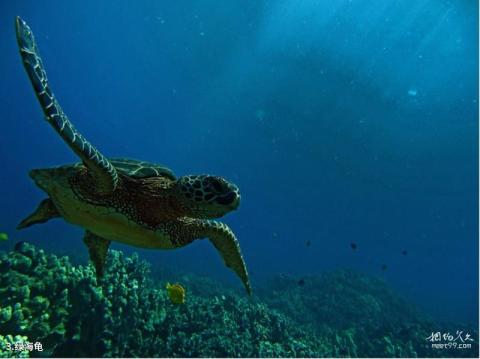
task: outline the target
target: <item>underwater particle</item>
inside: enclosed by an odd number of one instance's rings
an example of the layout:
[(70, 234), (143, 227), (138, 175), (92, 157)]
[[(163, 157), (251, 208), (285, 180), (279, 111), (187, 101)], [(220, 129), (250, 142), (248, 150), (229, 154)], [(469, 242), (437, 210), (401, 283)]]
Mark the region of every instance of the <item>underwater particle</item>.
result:
[(412, 97), (415, 97), (417, 94), (417, 90), (414, 88), (412, 88), (408, 90), (408, 95)]
[(304, 286), (305, 284), (305, 280), (303, 279), (301, 279), (297, 282), (299, 286)]
[(357, 250), (357, 244), (353, 242), (351, 244), (350, 242), (350, 246), (353, 250)]
[(257, 120), (261, 123), (263, 123), (265, 120), (266, 116), (266, 112), (262, 109), (257, 109), (255, 113), (255, 116)]
[(8, 240), (8, 236), (7, 233), (1, 232), (0, 233), (0, 239), (1, 241), (5, 241)]
[(305, 243), (306, 247), (310, 247), (311, 245), (311, 241), (309, 240), (308, 239)]
[(403, 254), (404, 256), (408, 254), (407, 250), (402, 250), (401, 254), (402, 252), (402, 256)]
[(381, 266), (381, 270), (384, 271), (388, 270), (387, 269), (387, 265), (385, 264), (384, 264)]
[(170, 299), (173, 304), (184, 304), (185, 302), (185, 289), (179, 284), (178, 283), (174, 284), (167, 283), (166, 285), (167, 293)]
[(278, 237), (278, 234), (275, 232), (272, 233), (272, 238), (275, 239), (279, 238)]

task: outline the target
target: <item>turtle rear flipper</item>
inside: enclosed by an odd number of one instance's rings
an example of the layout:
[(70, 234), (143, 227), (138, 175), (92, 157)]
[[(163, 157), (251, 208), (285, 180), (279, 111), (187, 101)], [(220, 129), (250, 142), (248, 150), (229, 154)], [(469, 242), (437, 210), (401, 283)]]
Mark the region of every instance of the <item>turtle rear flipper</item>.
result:
[(109, 160), (105, 157), (80, 134), (69, 120), (63, 111), (50, 88), (45, 70), (32, 32), (28, 25), (21, 19), (17, 16), (16, 21), (16, 28), (17, 40), (24, 66), (43, 110), (47, 120), (72, 150), (78, 155), (95, 179), (101, 192), (108, 192), (112, 191), (116, 188), (118, 180), (118, 175), (116, 169), (112, 165)]
[(54, 204), (50, 198), (49, 198), (42, 201), (34, 212), (24, 219), (20, 223), (17, 227), (18, 231), (20, 229), (26, 228), (32, 225), (37, 224), (44, 223), (53, 218), (59, 217), (61, 216), (58, 211)]
[(104, 272), (105, 263), (108, 251), (111, 241), (98, 236), (93, 233), (89, 231), (85, 231), (85, 234), (83, 240), (86, 245), (88, 249), (90, 258), (96, 270), (97, 284), (103, 278)]

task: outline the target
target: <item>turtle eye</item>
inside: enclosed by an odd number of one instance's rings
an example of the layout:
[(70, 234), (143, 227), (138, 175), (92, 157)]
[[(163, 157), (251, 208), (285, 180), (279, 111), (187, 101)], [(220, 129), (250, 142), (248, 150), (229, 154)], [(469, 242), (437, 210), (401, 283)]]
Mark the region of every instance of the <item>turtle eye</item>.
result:
[(215, 200), (220, 204), (224, 205), (228, 205), (230, 204), (235, 200), (236, 196), (234, 192), (231, 192), (226, 195), (218, 198)]

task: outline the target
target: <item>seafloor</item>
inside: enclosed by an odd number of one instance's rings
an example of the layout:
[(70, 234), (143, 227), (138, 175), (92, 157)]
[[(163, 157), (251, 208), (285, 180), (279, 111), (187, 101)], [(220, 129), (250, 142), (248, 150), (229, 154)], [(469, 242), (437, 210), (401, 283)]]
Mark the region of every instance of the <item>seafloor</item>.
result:
[[(19, 242), (14, 251), (0, 254), (0, 357), (54, 356), (69, 357), (363, 357), (478, 357), (478, 334), (475, 329), (459, 325), (437, 323), (398, 296), (381, 280), (352, 271), (342, 270), (305, 278), (301, 281), (287, 277), (276, 277), (249, 298), (209, 279), (188, 275), (176, 279), (188, 290), (185, 304), (175, 305), (169, 299), (165, 290), (165, 282), (173, 280), (160, 275), (152, 276), (149, 265), (136, 256), (128, 257), (117, 251), (110, 251), (105, 279), (101, 287), (97, 286), (92, 266), (74, 266), (66, 256), (61, 258), (38, 249), (27, 243)], [(452, 328), (461, 329), (475, 339), (470, 349), (432, 349), (432, 342), (427, 339), (433, 332), (451, 332)], [(20, 343), (42, 343), (42, 351), (32, 350)]]

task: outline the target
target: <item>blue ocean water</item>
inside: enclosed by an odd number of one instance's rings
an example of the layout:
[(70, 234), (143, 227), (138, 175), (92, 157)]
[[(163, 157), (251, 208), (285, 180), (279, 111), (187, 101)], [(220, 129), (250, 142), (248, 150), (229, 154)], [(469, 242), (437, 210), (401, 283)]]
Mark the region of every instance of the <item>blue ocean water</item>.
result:
[[(438, 319), (478, 323), (478, 3), (471, 1), (414, 0), (396, 1), (212, 1), (21, 1), (0, 3), (0, 115), (1, 205), (0, 230), (9, 234), (10, 240), (2, 243), (0, 249), (10, 249), (17, 240), (27, 240), (51, 252), (73, 255), (84, 264), (88, 256), (81, 240), (82, 230), (57, 220), (19, 232), (14, 228), (45, 196), (28, 178), (28, 170), (78, 161), (46, 123), (21, 64), (14, 35), (14, 17), (20, 15), (34, 30), (52, 87), (67, 114), (81, 132), (107, 156), (136, 158), (168, 165), (177, 175), (204, 173), (222, 175), (239, 185), (243, 198), (239, 210), (224, 218), (237, 235), (255, 287), (278, 272), (300, 277), (344, 267), (383, 277), (392, 287)], [(224, 268), (220, 258), (208, 242), (200, 241), (173, 252), (138, 250), (114, 244), (126, 252), (138, 251), (151, 262), (201, 274), (239, 286), (237, 278)]]

